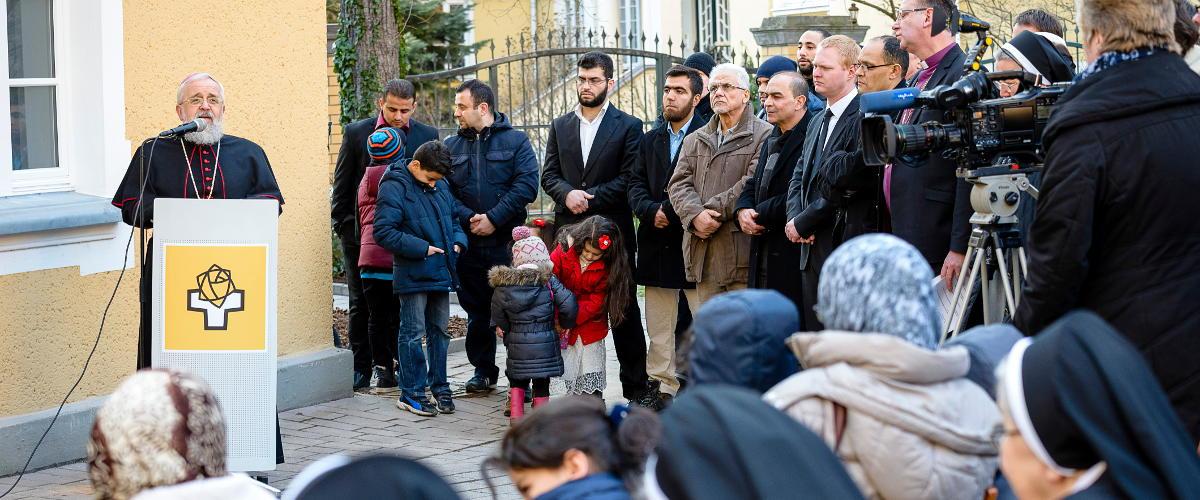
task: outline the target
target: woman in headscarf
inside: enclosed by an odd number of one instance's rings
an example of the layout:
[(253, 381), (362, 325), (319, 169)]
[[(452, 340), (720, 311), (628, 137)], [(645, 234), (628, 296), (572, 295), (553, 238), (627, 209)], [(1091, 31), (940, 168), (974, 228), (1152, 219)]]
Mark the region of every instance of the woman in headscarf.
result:
[(656, 452), (646, 464), (644, 494), (648, 500), (721, 500), (738, 498), (771, 499), (811, 498), (849, 500), (862, 497), (837, 458), (818, 436), (760, 400), (757, 393), (741, 387), (717, 384), (694, 386), (681, 393), (672, 406), (662, 413), (663, 435)]
[(1001, 428), (997, 407), (982, 388), (965, 378), (970, 364), (968, 350), (962, 346), (937, 350), (941, 322), (932, 286), (933, 273), (923, 256), (909, 244), (889, 234), (869, 234), (852, 239), (834, 251), (822, 269), (816, 310), (827, 330), (819, 333), (797, 333), (787, 340), (804, 370), (778, 384), (764, 395), (765, 400), (812, 429), (833, 449), (866, 497), (892, 499), (981, 498), (991, 484), (997, 467), (997, 441)]
[(1016, 344), (999, 371), (997, 392), (1004, 421), (1004, 437), (1001, 444), (1001, 467), (1019, 498), (1200, 498), (1200, 458), (1162, 389), (1136, 349), (1099, 317), (1090, 312), (1078, 311), (1068, 314), (1034, 338), (1024, 338)]
[(243, 474), (228, 474), (225, 467), (226, 448), (224, 419), (213, 392), (203, 380), (190, 374), (162, 369), (145, 369), (126, 379), (108, 399), (96, 415), (88, 445), (88, 473), (98, 499), (122, 500), (136, 497), (140, 500), (221, 498), (225, 500), (244, 499), (251, 500), (275, 498), (262, 485)]

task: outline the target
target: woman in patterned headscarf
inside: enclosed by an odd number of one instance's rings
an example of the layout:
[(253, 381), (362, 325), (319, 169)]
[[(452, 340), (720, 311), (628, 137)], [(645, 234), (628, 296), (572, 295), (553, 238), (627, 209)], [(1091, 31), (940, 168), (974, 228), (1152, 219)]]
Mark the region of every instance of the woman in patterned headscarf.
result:
[(786, 341), (805, 370), (782, 381), (763, 396), (765, 400), (812, 429), (834, 450), (867, 498), (981, 498), (997, 470), (997, 440), (1001, 432), (999, 410), (985, 391), (964, 377), (969, 369), (969, 353), (963, 346), (937, 350), (940, 319), (931, 283), (933, 275), (925, 259), (913, 246), (889, 234), (869, 234), (852, 239), (834, 251), (822, 269), (816, 309), (828, 331), (794, 334)]
[(135, 496), (139, 499), (164, 498), (192, 498), (257, 499), (274, 497), (245, 475), (228, 475), (225, 466), (226, 445), (223, 415), (212, 391), (203, 380), (186, 373), (156, 369), (139, 371), (122, 383), (97, 413), (88, 445), (89, 475), (98, 499), (124, 500)]

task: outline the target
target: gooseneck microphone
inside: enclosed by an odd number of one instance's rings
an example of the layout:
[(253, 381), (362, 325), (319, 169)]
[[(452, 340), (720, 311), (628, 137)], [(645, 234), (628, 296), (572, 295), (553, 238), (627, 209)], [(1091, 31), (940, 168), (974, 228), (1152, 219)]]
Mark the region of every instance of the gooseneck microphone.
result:
[(158, 135), (161, 137), (174, 136), (194, 131), (199, 132), (205, 130), (208, 125), (208, 121), (203, 118), (198, 117), (193, 120), (182, 124), (174, 128), (162, 132)]

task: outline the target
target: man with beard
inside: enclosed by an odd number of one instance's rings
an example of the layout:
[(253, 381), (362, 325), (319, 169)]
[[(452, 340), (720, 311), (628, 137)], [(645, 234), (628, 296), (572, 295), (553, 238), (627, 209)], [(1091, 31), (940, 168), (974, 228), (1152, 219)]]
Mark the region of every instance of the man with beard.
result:
[(495, 361), (496, 339), (490, 326), (492, 289), (488, 281), (488, 272), (493, 266), (509, 264), (511, 259), (509, 248), (513, 228), (524, 223), (528, 206), (537, 196), (538, 172), (537, 160), (526, 133), (512, 128), (507, 116), (495, 111), (495, 94), (489, 86), (478, 80), (470, 80), (458, 86), (454, 104), (454, 113), (460, 124), (459, 132), (445, 141), (453, 156), (452, 167), (448, 180), (456, 201), (454, 217), (467, 234), (469, 244), (465, 253), (458, 258), (457, 269), (460, 284), (459, 299), (468, 316), (466, 352), (476, 374), (465, 384), (467, 393), (487, 392), (493, 390), (500, 373)]
[(800, 73), (792, 71), (776, 73), (759, 91), (767, 96), (763, 101), (767, 121), (775, 126), (762, 147), (754, 173), (743, 189), (737, 204), (737, 221), (743, 233), (751, 236), (749, 260), (749, 287), (775, 289), (790, 299), (799, 311), (802, 302), (802, 288), (794, 273), (799, 267), (800, 247), (787, 239), (784, 229), (787, 219), (786, 201), (793, 168), (800, 159), (810, 115), (807, 111), (808, 86)]
[(358, 187), (371, 160), (367, 150), (367, 138), (375, 131), (384, 127), (391, 127), (402, 131), (406, 137), (403, 151), (396, 157), (398, 161), (408, 160), (420, 145), (438, 138), (437, 129), (412, 119), (416, 109), (416, 92), (412, 83), (403, 79), (389, 80), (377, 101), (378, 115), (347, 124), (344, 128), (343, 140), (336, 163), (331, 196), (331, 216), (334, 229), (340, 240), (349, 299), (348, 322), (348, 334), (353, 354), (354, 389), (366, 387), (370, 384), (373, 366), (378, 376), (376, 385), (380, 388), (396, 387), (393, 359), (373, 359), (372, 352), (384, 352), (371, 347), (368, 331), (369, 310), (358, 267), (360, 241), (357, 206)]
[(734, 213), (739, 196), (755, 165), (763, 142), (772, 129), (768, 124), (756, 118), (749, 103), (749, 76), (744, 68), (731, 64), (722, 64), (715, 67), (709, 84), (715, 115), (704, 128), (684, 138), (677, 166), (668, 186), (669, 199), (687, 233), (683, 238), (683, 253), (686, 278), (697, 285), (695, 291), (689, 291), (688, 303), (698, 311), (705, 302), (718, 294), (747, 287), (750, 238), (737, 227)]
[[(163, 138), (138, 148), (111, 203), (121, 210), (124, 222), (134, 227), (151, 229), (154, 223), (154, 199), (160, 198), (221, 199), (275, 199), (282, 206), (284, 201), (269, 162), (262, 148), (251, 141), (222, 133), (225, 102), (223, 86), (207, 73), (196, 73), (186, 77), (178, 86), (176, 111), (179, 119), (184, 122), (203, 117), (208, 124), (204, 131), (190, 132), (178, 138)], [(150, 340), (152, 308), (152, 244), (148, 244), (141, 276), (141, 329), (138, 348), (137, 369), (150, 367)]]
[[(630, 262), (634, 263), (636, 244), (632, 214), (626, 195), (629, 175), (637, 161), (638, 150), (642, 135), (641, 121), (616, 108), (606, 99), (615, 86), (612, 58), (601, 52), (589, 52), (579, 59), (577, 66), (578, 105), (575, 110), (553, 120), (548, 136), (541, 184), (545, 192), (556, 202), (555, 222), (558, 229), (594, 215), (600, 215), (613, 221), (619, 228)], [(609, 293), (629, 293), (631, 298), (622, 322), (612, 326), (613, 338), (620, 367), (620, 378), (625, 399), (653, 407), (659, 397), (649, 390), (646, 368), (646, 347), (636, 295), (636, 285), (627, 290), (610, 290)]]
[[(248, 140), (223, 133), (225, 98), (223, 86), (208, 73), (194, 73), (184, 78), (178, 86), (176, 112), (179, 119), (186, 122), (201, 117), (208, 123), (204, 130), (145, 143), (135, 152), (126, 173), (113, 198), (112, 204), (121, 210), (124, 222), (135, 227), (149, 229), (154, 225), (154, 199), (159, 198), (212, 199), (272, 199), (278, 201), (281, 212), (284, 200), (272, 169), (262, 147)], [(149, 368), (151, 361), (151, 320), (153, 308), (153, 242), (151, 238), (144, 253), (140, 278), (140, 327), (137, 356), (137, 369)], [(283, 448), (277, 424), (276, 463), (284, 463)]]
[(825, 98), (814, 92), (813, 69), (813, 64), (819, 43), (832, 35), (827, 31), (819, 29), (805, 31), (798, 41), (796, 62), (798, 70), (803, 76), (809, 89), (807, 99), (809, 112), (814, 113), (822, 111), (825, 106)]
[(874, 200), (871, 185), (873, 178), (856, 169), (849, 171), (834, 169), (846, 155), (859, 150), (859, 99), (853, 70), (860, 52), (857, 43), (843, 35), (836, 35), (820, 42), (814, 64), (814, 80), (817, 92), (826, 97), (827, 108), (810, 123), (802, 160), (795, 167), (788, 190), (786, 235), (793, 243), (802, 243), (799, 268), (802, 272), (803, 302), (801, 309), (804, 331), (819, 331), (823, 328), (813, 308), (816, 304), (820, 272), (825, 260), (843, 240), (866, 231), (867, 209)]
[(662, 95), (664, 123), (645, 134), (640, 145), (639, 159), (629, 181), (629, 202), (640, 223), (637, 232), (638, 245), (637, 264), (634, 277), (636, 283), (645, 286), (649, 346), (647, 358), (647, 370), (654, 383), (658, 384), (664, 400), (672, 398), (680, 387), (675, 367), (675, 338), (681, 306), (686, 309), (687, 303), (680, 303), (681, 290), (695, 288), (685, 277), (681, 245), (683, 227), (666, 194), (666, 186), (675, 168), (684, 137), (705, 125), (693, 109), (701, 99), (702, 78), (697, 70), (676, 65), (667, 72)]

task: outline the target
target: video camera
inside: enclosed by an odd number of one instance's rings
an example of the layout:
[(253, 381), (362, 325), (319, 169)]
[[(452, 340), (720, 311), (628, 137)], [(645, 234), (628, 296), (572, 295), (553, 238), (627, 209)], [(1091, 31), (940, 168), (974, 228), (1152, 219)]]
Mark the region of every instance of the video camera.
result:
[[(866, 114), (862, 123), (862, 145), (865, 164), (881, 166), (902, 155), (916, 155), (937, 152), (955, 161), (959, 169), (958, 176), (968, 179), (1034, 170), (1041, 165), (1044, 155), (1040, 138), (1056, 103), (1071, 84), (1060, 84), (1037, 88), (1035, 75), (1023, 71), (987, 72), (980, 62), (993, 40), (987, 33), (989, 24), (962, 13), (960, 22), (961, 32), (978, 32), (979, 39), (967, 61), (966, 75), (956, 82), (923, 91), (913, 88), (863, 94), (860, 106)], [(946, 110), (944, 121), (918, 124), (895, 124), (888, 113), (918, 106)], [(1018, 79), (1023, 90), (1010, 98), (1000, 98), (994, 81)]]

